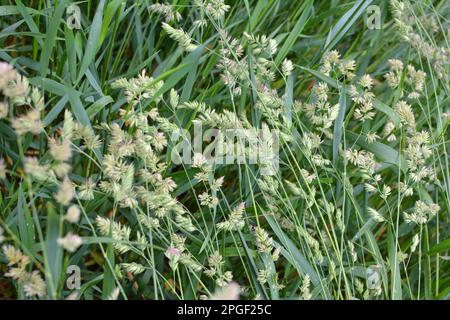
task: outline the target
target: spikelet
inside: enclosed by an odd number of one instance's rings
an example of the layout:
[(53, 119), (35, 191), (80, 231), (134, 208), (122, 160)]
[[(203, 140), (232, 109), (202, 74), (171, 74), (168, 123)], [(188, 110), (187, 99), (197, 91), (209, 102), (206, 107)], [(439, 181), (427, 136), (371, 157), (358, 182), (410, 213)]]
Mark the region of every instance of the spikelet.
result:
[(162, 23), (162, 27), (168, 34), (173, 40), (177, 41), (181, 48), (182, 48), (186, 51), (190, 52), (195, 50), (198, 46), (194, 44), (192, 44), (192, 40), (190, 36), (181, 29), (176, 29), (172, 27), (166, 23)]

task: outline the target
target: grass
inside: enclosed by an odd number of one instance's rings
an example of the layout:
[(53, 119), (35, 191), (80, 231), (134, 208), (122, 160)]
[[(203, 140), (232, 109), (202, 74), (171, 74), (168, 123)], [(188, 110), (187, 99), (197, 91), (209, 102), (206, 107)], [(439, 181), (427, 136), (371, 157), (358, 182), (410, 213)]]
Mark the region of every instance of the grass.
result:
[[(0, 297), (23, 299), (198, 299), (211, 296), (222, 287), (231, 295), (233, 280), (241, 287), (241, 299), (448, 299), (450, 294), (449, 233), (450, 216), (448, 42), (450, 6), (446, 1), (404, 1), (411, 29), (431, 48), (444, 50), (447, 60), (425, 54), (416, 41), (406, 41), (390, 1), (291, 1), (265, 0), (225, 1), (230, 6), (222, 14), (199, 7), (195, 1), (171, 1), (172, 7), (183, 19), (166, 21), (174, 28), (183, 30), (192, 47), (187, 50), (182, 41), (162, 28), (166, 14), (155, 11), (152, 1), (74, 1), (79, 8), (81, 29), (70, 29), (67, 23), (67, 10), (72, 1), (3, 1), (0, 6), (0, 60), (11, 64), (45, 99), (40, 115), (44, 129), (39, 133), (17, 134), (12, 121), (38, 105), (35, 100), (17, 103), (0, 90), (0, 102), (10, 105), (8, 115), (0, 119), (0, 158), (4, 159), (5, 175), (0, 181), (0, 226), (4, 237), (2, 245), (11, 245), (31, 260), (23, 268), (29, 273), (36, 270), (45, 282), (45, 293), (29, 294), (29, 278), (11, 277), (11, 261), (5, 251), (0, 254)], [(280, 131), (279, 166), (274, 175), (264, 176), (261, 164), (240, 164), (216, 165), (205, 171), (205, 180), (196, 176), (203, 168), (174, 162), (170, 152), (182, 138), (169, 140), (175, 126), (192, 134), (198, 121), (208, 128), (245, 127)], [(64, 161), (72, 166), (67, 174), (77, 191), (69, 203), (62, 203), (55, 194), (62, 188), (63, 177), (48, 176), (42, 181), (25, 169), (25, 157), (37, 157), (40, 164), (55, 168), (58, 163), (47, 138), (69, 139), (72, 156)], [(165, 165), (153, 170), (151, 159), (132, 153), (120, 157), (125, 164), (117, 180), (108, 173), (108, 155), (123, 153), (131, 136), (135, 147), (139, 129), (143, 130), (160, 165)], [(360, 92), (373, 92), (373, 116), (363, 121), (354, 118), (363, 107), (355, 101), (351, 85), (356, 85)], [(343, 62), (355, 59), (354, 80), (336, 67), (325, 73), (324, 63), (336, 49)], [(427, 74), (418, 99), (408, 99), (415, 82), (410, 83), (407, 64)], [(414, 132), (428, 131), (430, 140), (420, 146), (430, 154), (413, 159)], [(381, 29), (369, 29), (363, 20), (370, 5), (379, 6)], [(241, 202), (245, 207), (236, 220), (244, 223), (241, 229), (221, 230), (217, 224), (228, 220)], [(403, 61), (396, 88), (388, 86), (389, 58)], [(420, 203), (440, 206), (432, 215), (425, 210), (426, 223), (410, 222), (406, 217), (420, 212)], [(81, 237), (83, 243), (72, 252), (58, 241), (70, 232)], [(70, 205), (76, 205), (82, 214), (78, 222), (70, 223), (65, 215)], [(79, 195), (88, 178), (97, 183), (89, 200)], [(150, 126), (132, 122), (150, 110), (158, 110), (159, 117), (148, 119)], [(404, 99), (411, 107), (414, 124), (396, 107)], [(319, 83), (327, 83), (327, 106), (320, 108)], [(364, 74), (370, 74), (375, 85), (368, 89), (356, 84)], [(70, 286), (74, 278), (70, 266), (80, 267), (80, 288)], [(98, 134), (99, 144), (89, 148), (86, 129)], [(135, 86), (118, 82), (139, 77), (143, 69), (147, 77)], [(203, 192), (218, 199), (217, 205), (204, 206)], [(235, 87), (227, 85), (224, 75), (235, 67), (237, 75), (232, 75)], [(106, 192), (99, 182), (117, 183), (118, 191)], [(159, 150), (157, 132), (164, 133), (169, 142)], [(384, 134), (388, 122), (393, 122), (395, 140)], [(371, 287), (367, 277), (374, 269), (380, 281)], [(283, 72), (286, 58), (293, 62), (293, 72)], [(423, 167), (432, 171), (417, 180), (414, 175)], [(102, 232), (97, 217), (111, 219)], [(166, 178), (177, 184), (173, 190), (164, 190)], [(214, 180), (224, 176), (222, 188), (212, 188)], [(149, 219), (158, 219), (160, 227), (147, 228)], [(143, 180), (139, 170), (152, 172), (152, 179)], [(113, 125), (118, 124), (122, 137), (114, 137)], [(241, 50), (230, 38), (224, 38), (223, 29), (242, 46)], [(364, 151), (353, 158), (345, 150)], [(135, 205), (123, 206), (125, 200), (136, 200)], [(271, 53), (271, 38), (279, 44)], [(384, 219), (375, 220), (372, 208)], [(404, 182), (412, 194), (399, 187)], [(69, 110), (76, 125), (70, 126)], [(378, 134), (376, 141), (370, 140), (370, 134)], [(314, 137), (322, 140), (314, 147)]]

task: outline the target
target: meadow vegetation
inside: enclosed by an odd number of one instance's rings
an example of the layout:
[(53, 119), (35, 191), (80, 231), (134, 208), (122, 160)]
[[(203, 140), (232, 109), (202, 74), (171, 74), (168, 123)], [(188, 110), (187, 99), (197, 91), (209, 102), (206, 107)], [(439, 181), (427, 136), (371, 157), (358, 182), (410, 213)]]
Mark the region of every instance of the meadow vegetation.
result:
[[(1, 0), (0, 13), (0, 298), (21, 299), (444, 299), (450, 298), (450, 134), (449, 63), (450, 1), (386, 1), (176, 0), (169, 2), (106, 0), (93, 1)], [(205, 155), (215, 146), (233, 154), (239, 146), (227, 144), (220, 135), (211, 140), (194, 132), (199, 125), (205, 130), (253, 132), (259, 136), (254, 140), (273, 156), (269, 161), (220, 163)], [(189, 161), (180, 161), (173, 156), (187, 136), (200, 139), (203, 151), (189, 149)], [(240, 149), (246, 159), (256, 156), (248, 145)]]

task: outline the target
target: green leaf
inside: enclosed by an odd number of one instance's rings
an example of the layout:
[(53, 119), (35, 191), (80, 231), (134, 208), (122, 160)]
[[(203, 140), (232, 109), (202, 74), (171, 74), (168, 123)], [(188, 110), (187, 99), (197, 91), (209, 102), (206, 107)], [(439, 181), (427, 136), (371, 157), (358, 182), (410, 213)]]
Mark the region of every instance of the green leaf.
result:
[(51, 79), (39, 77), (33, 77), (35, 78), (30, 78), (29, 81), (32, 85), (39, 86), (45, 91), (46, 91), (59, 96), (63, 96), (66, 95), (66, 87), (65, 85), (55, 81)]
[[(40, 35), (39, 29), (30, 14), (32, 11), (25, 7), (22, 2), (21, 0), (16, 0), (18, 10), (23, 17), (26, 23), (30, 29), (30, 31), (38, 35)], [(41, 46), (43, 45), (43, 40), (39, 37), (35, 37)]]
[(90, 64), (94, 61), (97, 51), (101, 44), (100, 39), (103, 20), (103, 12), (105, 0), (101, 0), (97, 7), (97, 9), (92, 23), (91, 28), (87, 42), (85, 47), (86, 47), (83, 57), (78, 76), (77, 82), (81, 81), (80, 80), (86, 72)]
[(392, 227), (388, 227), (387, 237), (388, 243), (388, 249), (389, 263), (391, 271), (391, 282), (392, 288), (391, 286), (392, 293), (391, 298), (394, 300), (402, 300), (402, 292), (401, 283), (400, 268), (397, 251), (397, 247), (396, 242), (394, 238), (394, 233)]
[(441, 241), (432, 247), (427, 253), (428, 255), (432, 255), (448, 251), (450, 251), (450, 238), (448, 238), (446, 239)]
[[(19, 6), (7, 5), (3, 5), (5, 6), (0, 6), (0, 16), (6, 16), (13, 15), (22, 14), (20, 9)], [(26, 7), (25, 9), (28, 14), (34, 14), (32, 15), (40, 14), (39, 11), (36, 10), (31, 8)]]
[(110, 242), (107, 246), (107, 251), (106, 258), (109, 262), (110, 263), (105, 263), (104, 268), (104, 273), (102, 293), (102, 299), (107, 299), (114, 289), (115, 287), (115, 282), (114, 269), (115, 265), (114, 244)]
[(87, 110), (87, 114), (90, 119), (91, 119), (106, 106), (109, 104), (113, 103), (115, 101), (109, 96), (103, 96), (98, 100), (93, 103)]
[(184, 84), (182, 93), (180, 97), (180, 101), (179, 102), (181, 103), (189, 101), (195, 81), (197, 80), (197, 69), (200, 62), (200, 57), (203, 50), (203, 48), (197, 48), (195, 52), (196, 53), (192, 55), (194, 62), (191, 64), (189, 72)]
[[(62, 236), (62, 232), (61, 227), (62, 211), (59, 216), (55, 211), (53, 205), (49, 204), (47, 207), (47, 230), (46, 235), (45, 246), (47, 254), (48, 264), (46, 268), (51, 273), (51, 279), (45, 279), (48, 281), (53, 281), (53, 285), (49, 286), (49, 290), (53, 299), (57, 298), (56, 293), (61, 275), (62, 269), (62, 265), (63, 251), (61, 247), (57, 242), (58, 238)], [(56, 291), (54, 293), (50, 288), (52, 288)]]
[(288, 37), (279, 51), (275, 59), (275, 64), (278, 66), (281, 62), (287, 55), (292, 48), (302, 31), (306, 24), (306, 23), (310, 16), (311, 11), (313, 4), (314, 0), (308, 0), (302, 3), (300, 10), (302, 13), (300, 17), (296, 23), (294, 27), (290, 32)]
[(71, 105), (71, 108), (74, 115), (79, 122), (84, 125), (89, 126), (91, 125), (88, 114), (87, 113), (82, 103), (78, 92), (71, 88), (66, 87), (68, 98)]
[(66, 25), (65, 30), (65, 40), (67, 55), (68, 70), (72, 84), (75, 83), (77, 74), (77, 66), (76, 64), (77, 62), (75, 46), (75, 38), (72, 30), (70, 30)]
[[(250, 32), (252, 32), (256, 26), (260, 17), (262, 16), (263, 11), (269, 7), (271, 3), (271, 1), (265, 0), (260, 0), (256, 2), (256, 6), (255, 7), (250, 9), (250, 4), (249, 6), (248, 0), (245, 0), (245, 5), (249, 16), (248, 23), (248, 27), (244, 28), (246, 29), (248, 28)], [(251, 14), (250, 16), (250, 12), (251, 10)]]
[(107, 34), (110, 30), (110, 24), (116, 13), (123, 1), (124, 0), (113, 0), (108, 3), (104, 12), (103, 21), (100, 35), (98, 44), (98, 48), (102, 44)]
[(56, 43), (56, 39), (58, 28), (66, 8), (67, 4), (66, 0), (62, 0), (58, 5), (55, 10), (54, 14), (50, 20), (50, 23), (48, 24), (42, 51), (40, 59), (40, 73), (42, 77), (46, 76), (48, 71), (48, 67), (51, 55), (54, 47)]
[(17, 220), (19, 231), (20, 238), (23, 242), (23, 245), (30, 251), (32, 252), (35, 239), (35, 229), (33, 221), (27, 205), (25, 197), (23, 193), (22, 186), (20, 186), (18, 195), (17, 204), (17, 216), (18, 220)]
[(155, 94), (152, 98), (153, 100), (159, 97), (172, 88), (179, 82), (183, 79), (186, 74), (195, 69), (199, 59), (204, 49), (204, 46), (200, 46), (192, 52), (186, 57), (184, 58), (179, 66), (160, 75), (155, 81), (158, 81), (166, 77), (168, 78), (165, 80), (164, 84)]
[(324, 47), (323, 54), (330, 50), (334, 48), (344, 36), (349, 29), (358, 19), (364, 13), (366, 9), (372, 2), (372, 0), (358, 0), (352, 7), (352, 8), (345, 13), (338, 21), (335, 26), (331, 29), (329, 33), (326, 41)]

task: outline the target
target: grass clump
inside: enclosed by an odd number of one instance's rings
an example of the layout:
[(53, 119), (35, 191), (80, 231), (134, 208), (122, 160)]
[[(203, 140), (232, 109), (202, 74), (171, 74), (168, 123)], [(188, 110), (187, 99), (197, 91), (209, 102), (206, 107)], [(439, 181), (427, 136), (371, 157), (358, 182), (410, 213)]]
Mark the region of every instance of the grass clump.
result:
[[(448, 299), (450, 288), (448, 253), (450, 212), (448, 56), (449, 4), (444, 1), (386, 1), (346, 2), (290, 1), (243, 1), (203, 0), (163, 3), (88, 0), (75, 6), (66, 0), (53, 5), (43, 0), (26, 6), (20, 0), (0, 6), (0, 190), (0, 282), (6, 296), (29, 299)], [(370, 29), (363, 21), (370, 3), (380, 7), (380, 29)], [(233, 161), (211, 161), (229, 155)]]

